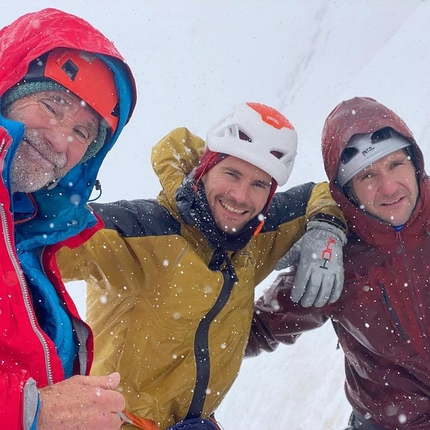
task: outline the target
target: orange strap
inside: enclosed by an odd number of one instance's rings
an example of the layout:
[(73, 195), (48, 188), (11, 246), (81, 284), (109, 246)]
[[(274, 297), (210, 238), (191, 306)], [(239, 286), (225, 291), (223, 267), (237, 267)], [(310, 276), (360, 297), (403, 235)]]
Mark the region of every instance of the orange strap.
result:
[(133, 415), (131, 412), (125, 410), (121, 413), (126, 416), (127, 419), (123, 419), (123, 423), (129, 423), (142, 430), (161, 430), (154, 421)]
[[(142, 430), (161, 430), (154, 421), (140, 417), (135, 416), (135, 415), (128, 411), (125, 410), (120, 413), (123, 419), (123, 424), (126, 423), (131, 424), (138, 428)], [(219, 430), (223, 430), (222, 429), (216, 420), (211, 416), (206, 418), (213, 423)]]

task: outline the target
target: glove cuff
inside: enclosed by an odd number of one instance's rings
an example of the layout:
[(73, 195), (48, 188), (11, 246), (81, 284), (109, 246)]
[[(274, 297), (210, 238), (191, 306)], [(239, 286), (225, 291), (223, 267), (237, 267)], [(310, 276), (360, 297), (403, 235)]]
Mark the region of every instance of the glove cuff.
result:
[(309, 231), (313, 229), (320, 229), (325, 230), (338, 237), (344, 246), (347, 242), (347, 240), (346, 235), (343, 230), (330, 223), (321, 221), (312, 220), (307, 223), (307, 227), (306, 230)]

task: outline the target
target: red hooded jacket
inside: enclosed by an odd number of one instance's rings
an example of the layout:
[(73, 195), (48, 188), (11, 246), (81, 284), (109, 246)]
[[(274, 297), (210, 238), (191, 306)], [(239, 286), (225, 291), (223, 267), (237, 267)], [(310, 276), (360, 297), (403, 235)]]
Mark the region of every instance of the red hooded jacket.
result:
[[(42, 54), (57, 47), (68, 47), (97, 53), (114, 71), (119, 101), (119, 122), (116, 132), (105, 143), (100, 151), (86, 162), (77, 165), (51, 190), (42, 190), (31, 194), (11, 195), (9, 173), (13, 155), (22, 139), (24, 124), (0, 117), (0, 349), (0, 427), (11, 429), (29, 428), (35, 415), (26, 410), (26, 394), (31, 387), (42, 387), (64, 380), (65, 373), (88, 374), (93, 360), (93, 339), (90, 329), (80, 318), (73, 302), (62, 283), (55, 260), (55, 250), (64, 245), (77, 246), (90, 237), (102, 224), (86, 207), (100, 164), (131, 115), (136, 99), (136, 89), (130, 70), (112, 43), (97, 30), (81, 18), (53, 9), (46, 9), (20, 17), (10, 25), (0, 30), (0, 97), (9, 89), (24, 78), (30, 62)], [(27, 216), (25, 222), (16, 222), (24, 207)], [(37, 293), (38, 310), (32, 301)], [(71, 196), (80, 197), (71, 201)], [(44, 327), (49, 327), (49, 336)]]
[[(372, 423), (386, 429), (429, 430), (430, 423), (430, 264), (427, 258), (430, 254), (430, 198), (429, 181), (424, 172), (423, 156), (407, 126), (394, 112), (372, 99), (357, 97), (339, 104), (327, 118), (322, 136), (322, 150), (326, 172), (330, 181), (332, 195), (339, 204), (349, 224), (348, 243), (344, 249), (345, 284), (341, 297), (336, 303), (317, 308), (304, 308), (290, 301), (291, 275), (281, 274), (264, 296), (257, 302), (253, 328), (247, 349), (247, 355), (255, 355), (263, 350), (272, 351), (279, 342), (292, 343), (302, 332), (318, 327), (331, 318), (345, 356), (346, 395), (353, 408)], [(366, 213), (349, 201), (335, 180), (340, 156), (351, 136), (357, 133), (369, 133), (390, 126), (411, 141), (416, 164), (420, 195), (416, 206), (409, 220), (400, 231)], [(279, 307), (274, 308), (273, 303), (277, 303)]]

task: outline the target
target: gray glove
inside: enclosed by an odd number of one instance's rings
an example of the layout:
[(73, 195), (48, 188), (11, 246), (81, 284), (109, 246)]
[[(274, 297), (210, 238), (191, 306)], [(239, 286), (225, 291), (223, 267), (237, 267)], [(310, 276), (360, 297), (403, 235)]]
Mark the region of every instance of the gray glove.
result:
[(346, 242), (346, 235), (342, 230), (329, 223), (320, 221), (309, 221), (307, 228), (307, 232), (295, 243), (287, 254), (279, 260), (275, 267), (276, 270), (283, 270), (296, 264), (297, 270), (291, 294), (292, 301), (301, 303), (303, 307), (315, 306), (320, 307), (327, 303), (333, 303), (338, 300), (342, 291), (344, 279), (343, 258), (343, 246)]

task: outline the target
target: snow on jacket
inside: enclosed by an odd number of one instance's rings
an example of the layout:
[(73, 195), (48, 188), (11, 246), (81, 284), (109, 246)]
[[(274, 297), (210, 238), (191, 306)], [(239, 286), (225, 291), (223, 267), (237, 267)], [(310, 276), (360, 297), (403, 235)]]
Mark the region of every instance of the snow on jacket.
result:
[[(323, 134), (323, 156), (332, 194), (346, 216), (349, 226), (348, 244), (344, 248), (345, 285), (341, 297), (336, 303), (319, 308), (303, 308), (290, 301), (291, 276), (283, 273), (256, 304), (252, 333), (247, 349), (247, 355), (257, 355), (261, 350), (273, 351), (279, 342), (292, 343), (303, 332), (321, 325), (331, 318), (345, 355), (346, 395), (353, 408), (372, 422), (386, 429), (428, 430), (430, 425), (430, 266), (428, 259), (430, 252), (430, 196), (429, 181), (424, 172), (423, 156), (407, 126), (396, 114), (371, 99), (356, 98), (343, 104), (329, 115)], [(367, 214), (349, 201), (335, 182), (339, 157), (351, 136), (357, 133), (369, 133), (387, 126), (393, 128), (410, 140), (414, 147), (419, 166), (418, 178), (420, 191), (419, 200), (409, 220), (398, 233), (393, 227)]]
[(24, 124), (0, 117), (0, 160), (1, 170), (0, 193), (0, 224), (2, 232), (0, 242), (0, 422), (3, 429), (28, 428), (32, 420), (25, 408), (25, 395), (36, 386), (40, 388), (60, 381), (73, 374), (88, 374), (93, 356), (93, 338), (88, 326), (81, 321), (75, 306), (61, 281), (53, 253), (64, 241), (77, 246), (102, 226), (101, 222), (85, 207), (94, 184), (99, 166), (131, 114), (135, 98), (134, 80), (113, 44), (87, 23), (76, 17), (54, 9), (45, 10), (25, 15), (0, 31), (0, 96), (23, 78), (30, 62), (49, 50), (60, 46), (92, 51), (99, 54), (115, 72), (121, 105), (118, 130), (96, 156), (72, 169), (53, 190), (42, 190), (30, 195), (19, 193), (11, 195), (9, 173), (13, 156), (24, 134)]
[(188, 417), (209, 416), (224, 398), (239, 370), (251, 324), (255, 286), (272, 271), (276, 262), (305, 231), (306, 219), (327, 217), (334, 223), (343, 224), (335, 218), (342, 215), (330, 197), (328, 183), (316, 185), (310, 183), (276, 195), (262, 232), (246, 240), (225, 258), (209, 244), (208, 238), (216, 227), (203, 221), (199, 229), (188, 222), (190, 211), (179, 196), (187, 176), (197, 164), (205, 143), (183, 127), (170, 133), (153, 148), (152, 163), (163, 189), (156, 200), (140, 200), (91, 205), (106, 223), (105, 229), (98, 232), (85, 245), (74, 251), (62, 254), (60, 268), (67, 279), (85, 279), (88, 284), (87, 319), (95, 333), (95, 372), (103, 374), (116, 370), (121, 374), (122, 392), (126, 398), (127, 407), (133, 414), (153, 420), (163, 429)]

